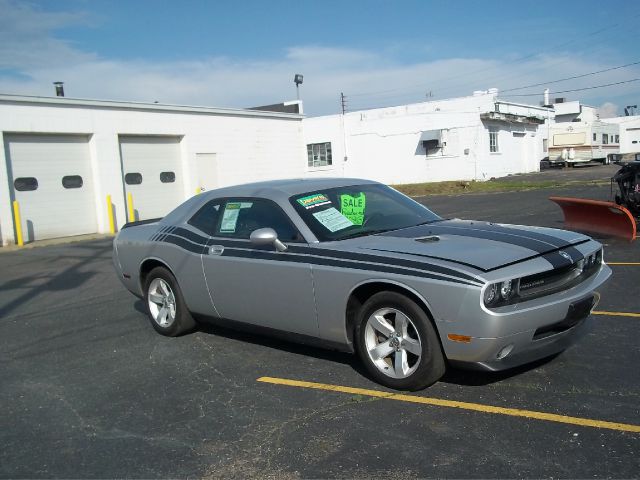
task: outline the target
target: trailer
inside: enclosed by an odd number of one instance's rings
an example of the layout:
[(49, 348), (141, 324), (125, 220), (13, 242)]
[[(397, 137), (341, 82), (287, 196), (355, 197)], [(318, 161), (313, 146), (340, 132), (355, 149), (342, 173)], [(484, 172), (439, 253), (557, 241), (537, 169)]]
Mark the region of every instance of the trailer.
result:
[(552, 124), (549, 128), (549, 162), (556, 165), (571, 166), (581, 163), (587, 163), (593, 161), (598, 161), (604, 164), (610, 163), (611, 154), (618, 154), (620, 150), (620, 143), (619, 126), (597, 120), (590, 122), (567, 122)]

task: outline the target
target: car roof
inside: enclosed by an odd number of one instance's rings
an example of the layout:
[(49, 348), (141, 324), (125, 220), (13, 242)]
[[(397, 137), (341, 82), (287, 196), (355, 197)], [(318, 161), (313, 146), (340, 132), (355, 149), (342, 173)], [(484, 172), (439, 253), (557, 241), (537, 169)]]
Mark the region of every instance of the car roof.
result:
[(303, 193), (337, 187), (366, 184), (374, 184), (379, 183), (371, 180), (353, 178), (310, 178), (282, 179), (249, 183), (217, 189), (206, 192), (207, 198), (235, 196), (239, 197), (246, 196), (254, 196), (270, 198), (274, 199), (293, 196)]

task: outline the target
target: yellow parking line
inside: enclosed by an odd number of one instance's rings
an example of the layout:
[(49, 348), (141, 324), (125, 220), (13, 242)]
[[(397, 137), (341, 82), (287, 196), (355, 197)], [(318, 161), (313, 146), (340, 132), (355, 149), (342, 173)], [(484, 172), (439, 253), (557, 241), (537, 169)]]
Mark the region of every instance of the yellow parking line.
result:
[(345, 393), (413, 403), (423, 404), (489, 413), (528, 418), (588, 427), (640, 433), (640, 425), (627, 424), (604, 421), (533, 411), (501, 407), (464, 402), (417, 396), (343, 386), (269, 377), (261, 377), (256, 380), (259, 382), (303, 388)]
[(640, 262), (606, 262), (607, 265), (624, 266), (640, 266)]
[(593, 316), (594, 315), (614, 316), (635, 317), (640, 317), (640, 313), (622, 312), (597, 311), (592, 311)]

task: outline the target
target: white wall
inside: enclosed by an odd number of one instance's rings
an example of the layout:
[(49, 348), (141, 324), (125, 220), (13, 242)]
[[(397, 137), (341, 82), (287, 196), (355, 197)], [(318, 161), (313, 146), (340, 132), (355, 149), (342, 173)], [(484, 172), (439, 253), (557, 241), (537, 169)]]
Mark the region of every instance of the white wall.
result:
[[(393, 184), (455, 180), (487, 180), (493, 177), (538, 170), (542, 156), (542, 137), (537, 132), (537, 126), (482, 121), (479, 114), (495, 110), (496, 94), (486, 93), (477, 96), (350, 113), (338, 115), (310, 118), (303, 120), (305, 144), (332, 142), (333, 165), (329, 167), (307, 168), (307, 175), (362, 177)], [(447, 145), (427, 155), (420, 141), (422, 132), (442, 129), (442, 140)], [(489, 153), (489, 125), (499, 128), (499, 153)], [(514, 132), (524, 132), (523, 136), (513, 137)]]
[(619, 126), (620, 142), (620, 153), (631, 153), (640, 152), (640, 116), (627, 116), (623, 117), (619, 117), (603, 119), (602, 122), (616, 124)]
[(4, 185), (0, 192), (0, 233), (3, 245), (14, 242), (13, 220), (8, 191), (7, 163), (2, 132), (47, 133), (62, 134), (70, 132), (90, 135), (90, 152), (94, 178), (96, 206), (100, 233), (109, 232), (105, 195), (110, 194), (115, 205), (118, 227), (125, 223), (125, 206), (118, 139), (118, 135), (166, 135), (182, 137), (181, 148), (184, 173), (185, 199), (194, 194), (197, 183), (193, 165), (196, 153), (217, 153), (219, 186), (286, 177), (303, 177), (306, 173), (306, 148), (303, 141), (301, 116), (247, 111), (214, 111), (171, 107), (164, 111), (162, 106), (124, 105), (110, 106), (109, 102), (86, 102), (48, 99), (44, 102), (0, 98), (0, 140), (3, 146), (0, 152), (0, 184)]

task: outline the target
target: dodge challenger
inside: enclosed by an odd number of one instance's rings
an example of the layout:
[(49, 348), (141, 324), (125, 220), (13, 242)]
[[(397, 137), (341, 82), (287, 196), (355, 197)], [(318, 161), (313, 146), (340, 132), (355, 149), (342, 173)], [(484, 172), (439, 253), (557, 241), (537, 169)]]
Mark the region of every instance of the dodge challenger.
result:
[(126, 224), (114, 239), (114, 264), (118, 277), (129, 291), (144, 300), (153, 329), (165, 336), (177, 336), (194, 329), (199, 321), (212, 321), (234, 328), (248, 326), (262, 333), (277, 334), (293, 341), (307, 342), (356, 353), (373, 380), (391, 388), (405, 390), (423, 389), (440, 379), (449, 365), (496, 371), (511, 368), (561, 353), (589, 329), (590, 315), (599, 298), (597, 290), (612, 273), (604, 262), (602, 245), (584, 234), (555, 229), (442, 218), (420, 204), (384, 184), (360, 179), (298, 179), (261, 182), (217, 189), (192, 197), (163, 218)]

